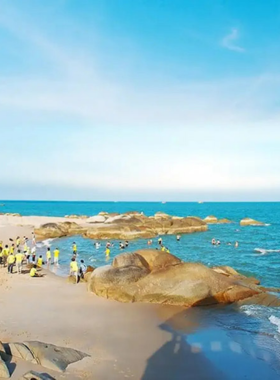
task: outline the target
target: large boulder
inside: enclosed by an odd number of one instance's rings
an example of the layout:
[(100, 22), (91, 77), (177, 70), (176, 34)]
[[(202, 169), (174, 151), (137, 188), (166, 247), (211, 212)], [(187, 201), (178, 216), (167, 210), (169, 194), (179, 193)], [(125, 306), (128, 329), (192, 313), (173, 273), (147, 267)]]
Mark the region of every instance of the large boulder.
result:
[[(149, 270), (154, 271), (152, 270), (157, 270), (169, 267), (170, 266), (179, 264), (182, 262), (180, 259), (173, 255), (164, 251), (153, 249), (140, 249), (135, 252), (138, 256), (142, 257), (148, 265)], [(118, 256), (114, 259), (118, 261)]]
[(211, 216), (207, 216), (204, 220), (207, 224), (217, 224), (218, 222), (218, 218), (216, 216), (210, 215)]
[(245, 218), (241, 220), (240, 223), (241, 226), (264, 226), (265, 224), (265, 223), (249, 218)]
[(65, 236), (67, 236), (67, 232), (60, 226), (56, 223), (49, 223), (41, 225), (38, 229), (37, 227), (34, 231), (37, 237), (42, 238), (57, 238)]
[[(133, 254), (127, 254), (115, 259), (112, 266), (107, 266), (96, 269), (93, 273), (88, 281), (88, 289), (98, 295), (103, 297), (110, 298), (123, 302), (145, 302), (184, 306), (208, 305), (220, 303), (231, 303), (242, 299), (251, 297), (261, 292), (255, 286), (251, 287), (243, 283), (239, 277), (237, 279), (233, 276), (227, 276), (198, 263), (183, 263), (176, 257), (165, 252), (154, 250), (140, 250)], [(144, 266), (148, 263), (148, 269)], [(141, 261), (140, 257), (145, 260)]]

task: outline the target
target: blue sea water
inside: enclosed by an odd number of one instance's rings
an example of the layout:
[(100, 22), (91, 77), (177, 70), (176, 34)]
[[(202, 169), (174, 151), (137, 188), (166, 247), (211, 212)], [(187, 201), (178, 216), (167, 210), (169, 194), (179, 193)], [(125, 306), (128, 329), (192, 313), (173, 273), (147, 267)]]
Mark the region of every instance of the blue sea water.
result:
[[(60, 216), (75, 214), (92, 216), (97, 214), (101, 211), (114, 212), (140, 211), (149, 216), (159, 211), (178, 216), (197, 216), (204, 218), (209, 215), (214, 215), (219, 218), (227, 218), (233, 221), (233, 224), (217, 225), (210, 225), (207, 232), (183, 235), (179, 243), (174, 236), (163, 236), (163, 242), (173, 254), (186, 261), (201, 262), (209, 266), (220, 265), (229, 265), (244, 274), (258, 278), (264, 286), (280, 288), (280, 203), (183, 203), (169, 202), (165, 203), (157, 202), (48, 202), (0, 201), (0, 212), (15, 212), (25, 215), (37, 215)], [(251, 358), (259, 355), (260, 363), (271, 360), (271, 364), (278, 374), (267, 377), (273, 379), (279, 378), (280, 370), (277, 365), (280, 361), (280, 311), (275, 308), (269, 308), (258, 306), (244, 306), (238, 312), (228, 309), (216, 310), (212, 319), (218, 328), (223, 328), (223, 332), (235, 342), (232, 347), (238, 347), (240, 337), (245, 334), (249, 335), (258, 349), (250, 351), (250, 347), (242, 347)], [(45, 255), (46, 246), (50, 244), (52, 248), (58, 247), (61, 251), (60, 268), (53, 267), (53, 271), (60, 275), (68, 275), (69, 263), (72, 256), (72, 243), (75, 239), (78, 246), (79, 259), (84, 259), (86, 263), (96, 266), (105, 265), (112, 262), (113, 258), (121, 252), (119, 248), (119, 241), (113, 241), (114, 246), (111, 250), (110, 258), (107, 260), (104, 253), (105, 247), (105, 242), (101, 242), (101, 247), (97, 251), (92, 240), (76, 237), (49, 240), (39, 244), (38, 251)], [(243, 217), (248, 217), (265, 222), (265, 226), (240, 227), (239, 222)], [(139, 239), (129, 243), (128, 252), (147, 247), (147, 240)], [(212, 246), (211, 242), (212, 238), (220, 240), (221, 246)], [(157, 247), (157, 237), (153, 242), (153, 247)], [(239, 248), (234, 247), (235, 241), (239, 241)], [(210, 350), (206, 351), (212, 357), (214, 353)], [(192, 339), (189, 335), (186, 339)]]

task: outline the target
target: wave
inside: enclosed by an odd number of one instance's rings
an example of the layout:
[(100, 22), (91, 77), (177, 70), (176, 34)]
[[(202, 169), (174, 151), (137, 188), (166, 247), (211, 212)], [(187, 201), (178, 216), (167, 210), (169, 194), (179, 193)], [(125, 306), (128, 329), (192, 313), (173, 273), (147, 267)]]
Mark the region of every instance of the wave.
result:
[(265, 255), (265, 254), (278, 252), (279, 254), (280, 250), (280, 249), (267, 249), (259, 248), (255, 248), (254, 251), (260, 253), (261, 255)]
[(50, 238), (48, 239), (41, 241), (43, 242), (37, 243), (37, 246), (38, 248), (49, 247), (51, 246), (51, 242), (56, 239), (52, 238)]
[(278, 331), (280, 334), (280, 318), (275, 317), (277, 316), (271, 315), (269, 318), (269, 320), (272, 324), (277, 326)]

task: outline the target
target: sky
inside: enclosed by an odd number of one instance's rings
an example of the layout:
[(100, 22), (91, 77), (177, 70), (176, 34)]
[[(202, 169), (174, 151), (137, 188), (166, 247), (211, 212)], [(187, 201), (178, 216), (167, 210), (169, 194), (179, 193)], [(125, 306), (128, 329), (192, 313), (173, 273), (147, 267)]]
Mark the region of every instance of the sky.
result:
[(48, 0), (0, 0), (0, 199), (72, 200), (199, 201), (280, 201), (280, 2), (276, 0), (263, 1), (245, 0)]

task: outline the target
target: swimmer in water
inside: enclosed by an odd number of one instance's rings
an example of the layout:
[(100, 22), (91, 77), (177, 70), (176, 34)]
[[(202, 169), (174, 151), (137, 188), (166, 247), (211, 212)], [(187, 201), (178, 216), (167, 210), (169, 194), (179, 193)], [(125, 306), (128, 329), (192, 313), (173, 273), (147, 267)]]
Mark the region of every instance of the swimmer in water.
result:
[(237, 240), (235, 243), (235, 248), (238, 248), (239, 246), (239, 242)]
[(179, 236), (178, 234), (176, 238), (178, 242), (179, 242), (181, 238), (180, 234)]
[(212, 241), (212, 245), (216, 245), (216, 241), (213, 237)]

